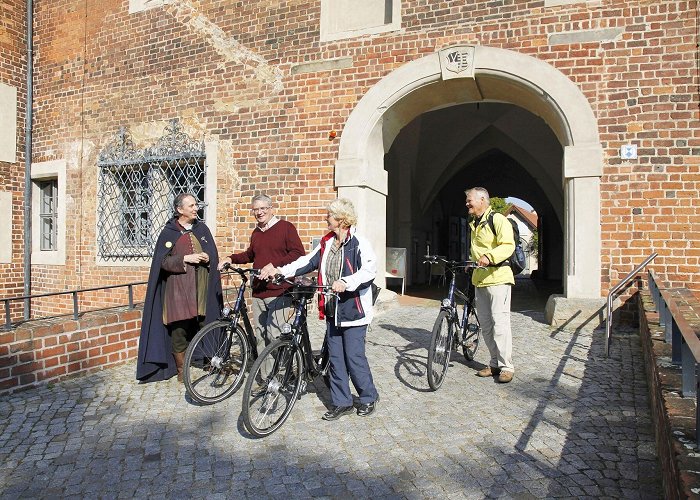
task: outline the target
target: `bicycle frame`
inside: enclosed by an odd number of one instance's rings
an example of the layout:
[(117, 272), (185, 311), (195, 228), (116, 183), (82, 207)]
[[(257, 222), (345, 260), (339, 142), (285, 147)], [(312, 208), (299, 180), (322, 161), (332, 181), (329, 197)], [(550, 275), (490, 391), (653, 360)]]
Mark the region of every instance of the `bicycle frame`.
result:
[(249, 268), (233, 268), (227, 264), (223, 269), (231, 269), (230, 273), (222, 273), (222, 277), (236, 273), (242, 278), (232, 308), (229, 299), (217, 319), (202, 326), (200, 330), (194, 337), (185, 353), (185, 366), (183, 366), (183, 380), (187, 391), (193, 400), (205, 404), (217, 403), (234, 392), (243, 381), (249, 361), (258, 357), (256, 342), (252, 326), (247, 311), (245, 293), (250, 275), (257, 275), (260, 270)]
[(237, 296), (232, 309), (225, 307), (222, 312), (221, 320), (232, 322), (231, 325), (236, 325), (242, 320), (246, 334), (251, 354), (253, 359), (258, 358), (257, 345), (252, 324), (249, 318), (245, 295), (245, 291), (248, 285), (249, 280), (245, 273), (249, 273), (254, 275), (258, 274), (258, 270), (253, 269), (233, 268), (229, 268), (240, 276), (242, 281), (240, 286), (238, 287)]
[[(440, 306), (440, 310), (433, 327), (428, 353), (427, 373), (429, 386), (433, 390), (438, 390), (444, 381), (450, 362), (451, 353), (461, 347), (465, 358), (469, 361), (473, 360), (479, 345), (479, 336), (480, 330), (477, 316), (473, 308), (473, 303), (470, 284), (466, 295), (456, 287), (456, 278), (458, 270), (465, 269), (468, 277), (477, 265), (470, 261), (448, 261), (438, 256), (426, 256), (426, 262), (434, 264), (440, 261), (444, 264), (447, 271), (452, 274), (450, 281), (447, 298), (443, 299)], [(456, 302), (458, 298), (464, 301), (461, 317)]]
[(238, 324), (239, 320), (242, 320), (249, 342), (252, 356), (253, 354), (253, 359), (257, 357), (257, 343), (253, 331), (254, 333), (253, 327), (250, 321), (244, 294), (247, 284), (247, 277), (241, 273), (242, 279), (242, 283), (239, 287), (237, 297), (234, 306), (234, 317), (231, 324)]
[[(301, 349), (305, 366), (305, 371), (310, 372), (312, 378), (322, 374), (322, 370), (319, 370), (316, 363), (313, 358), (313, 353), (310, 340), (307, 323), (307, 306), (309, 299), (304, 293), (296, 299), (294, 318), (290, 326), (291, 330), (289, 333), (292, 337), (293, 344)], [(319, 287), (316, 285), (311, 285), (321, 290), (325, 290), (329, 287)]]
[[(476, 266), (471, 262), (467, 261), (458, 266), (448, 266), (447, 269), (452, 275), (448, 291), (448, 296), (442, 301), (441, 308), (449, 314), (451, 319), (456, 317), (457, 321), (460, 326), (460, 331), (464, 330), (467, 317), (468, 308), (473, 307), (472, 300), (456, 287), (457, 268), (464, 267), (468, 269), (466, 273), (469, 280), (468, 287), (472, 286), (469, 279), (471, 276), (471, 269)], [(461, 318), (456, 304), (456, 298), (463, 300), (462, 313)]]
[(307, 321), (307, 303), (318, 292), (328, 295), (333, 294), (329, 286), (316, 285), (314, 280), (306, 281), (302, 278), (294, 282), (279, 276), (275, 280), (276, 285), (285, 282), (293, 285), (294, 313), (292, 321), (283, 325), (283, 334), (264, 349), (252, 367), (244, 389), (242, 414), (245, 427), (254, 435), (258, 437), (266, 436), (278, 429), (286, 420), (299, 397), (318, 375), (325, 375), (326, 368), (329, 364), (325, 349), (325, 341), (319, 358), (312, 351)]
[[(472, 292), (471, 274), (475, 268), (479, 267), (477, 263), (472, 261), (449, 261), (437, 256), (425, 256), (428, 262), (435, 262), (439, 260), (444, 264), (446, 269), (452, 276), (450, 280), (447, 297), (441, 302), (441, 310), (445, 311), (451, 321), (455, 320), (459, 327), (459, 332), (454, 332), (455, 335), (461, 334), (461, 336), (466, 335), (468, 317), (470, 310), (474, 310), (474, 298)], [(457, 288), (456, 283), (457, 271), (464, 268), (467, 279), (469, 296)], [(461, 317), (456, 303), (457, 298), (464, 300)]]

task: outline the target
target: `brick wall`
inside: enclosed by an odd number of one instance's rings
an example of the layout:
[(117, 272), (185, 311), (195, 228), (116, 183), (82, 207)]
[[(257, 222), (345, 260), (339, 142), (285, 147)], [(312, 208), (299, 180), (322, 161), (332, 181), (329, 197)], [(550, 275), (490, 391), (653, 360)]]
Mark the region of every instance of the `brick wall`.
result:
[[(340, 130), (363, 95), (385, 75), (407, 63), (452, 44), (480, 44), (520, 52), (544, 60), (569, 77), (587, 97), (598, 120), (605, 158), (602, 180), (602, 287), (605, 292), (653, 249), (660, 253), (654, 264), (673, 281), (700, 291), (698, 267), (700, 226), (693, 216), (698, 210), (700, 131), (698, 126), (697, 21), (696, 3), (688, 1), (606, 0), (546, 8), (543, 1), (403, 1), (401, 31), (324, 43), (319, 42), (320, 2), (276, 1), (181, 0), (129, 16), (125, 0), (102, 0), (98, 10), (90, 1), (58, 0), (36, 4), (36, 118), (34, 162), (65, 158), (68, 164), (69, 208), (67, 232), (70, 245), (66, 266), (38, 266), (33, 281), (34, 292), (59, 290), (145, 280), (148, 266), (118, 267), (97, 266), (95, 252), (97, 155), (121, 125), (128, 125), (139, 145), (148, 145), (170, 118), (180, 118), (190, 135), (220, 143), (217, 185), (218, 219), (214, 231), (221, 253), (244, 249), (253, 226), (247, 206), (252, 195), (263, 190), (277, 199), (279, 214), (297, 223), (305, 245), (323, 230), (322, 209), (334, 196), (333, 177), (338, 141), (328, 141), (328, 130)], [(550, 35), (585, 32), (592, 30), (619, 30), (620, 35), (604, 41), (561, 42)], [(348, 57), (353, 63), (315, 72), (293, 71), (300, 64)], [(618, 158), (621, 144), (638, 142), (640, 158), (632, 163)]]
[(12, 392), (107, 368), (136, 357), (142, 312), (141, 308), (130, 310), (119, 308), (112, 310), (86, 313), (77, 321), (59, 318), (31, 322), (11, 331), (0, 331), (0, 394)]
[[(24, 127), (26, 103), (26, 2), (22, 0), (4, 0), (0, 5), (0, 82), (17, 90), (17, 146), (16, 161), (12, 163), (0, 161), (0, 190), (12, 194), (12, 207), (4, 207), (10, 215), (10, 223), (4, 222), (1, 231), (11, 231), (12, 251), (11, 263), (0, 263), (0, 284), (4, 290), (3, 295), (22, 295), (23, 289), (22, 255), (23, 245), (24, 136), (26, 132)], [(13, 305), (13, 311), (21, 314), (21, 304)]]
[[(694, 396), (682, 397), (682, 369), (669, 363), (672, 358), (671, 345), (665, 342), (664, 328), (659, 325), (659, 317), (648, 289), (639, 292), (638, 310), (640, 319), (640, 334), (650, 397), (650, 403), (655, 432), (657, 450), (664, 480), (665, 498), (697, 498), (700, 487), (700, 479), (697, 473), (700, 462), (695, 445), (696, 403)], [(676, 289), (673, 293), (686, 319), (695, 329), (696, 333), (700, 331), (700, 302), (686, 289)]]

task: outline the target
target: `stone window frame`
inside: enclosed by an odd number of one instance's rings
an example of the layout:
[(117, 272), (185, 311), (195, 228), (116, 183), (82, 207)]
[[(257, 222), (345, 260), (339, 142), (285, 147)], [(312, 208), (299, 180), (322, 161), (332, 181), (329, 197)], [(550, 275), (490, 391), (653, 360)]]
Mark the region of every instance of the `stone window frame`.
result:
[[(31, 226), (32, 250), (31, 258), (32, 264), (51, 265), (66, 265), (66, 207), (67, 201), (66, 188), (67, 182), (66, 175), (67, 169), (65, 160), (52, 160), (48, 161), (33, 163), (30, 168), (30, 175), (32, 183), (32, 222)], [(41, 248), (42, 240), (41, 197), (42, 197), (41, 184), (46, 181), (55, 181), (57, 189), (56, 194), (56, 239), (54, 248), (45, 250)]]
[(39, 199), (39, 221), (40, 227), (39, 231), (40, 237), (40, 241), (39, 245), (41, 251), (55, 251), (57, 248), (57, 235), (58, 231), (57, 218), (58, 213), (57, 209), (58, 199), (58, 182), (56, 178), (35, 181), (38, 185), (40, 194)]
[[(217, 179), (219, 142), (215, 140), (208, 141), (202, 140), (202, 146), (204, 165), (204, 179), (203, 192), (206, 193), (203, 207), (206, 207), (204, 213), (204, 222), (213, 232), (216, 226), (217, 210)], [(99, 231), (99, 214), (95, 221), (96, 265), (104, 267), (122, 267), (149, 266), (151, 262), (151, 256), (145, 257), (131, 257), (122, 259), (106, 258), (101, 256), (97, 240)], [(173, 147), (182, 147), (183, 144), (175, 145), (171, 143), (164, 145), (166, 149)], [(154, 228), (157, 236), (161, 232), (162, 227)], [(179, 120), (170, 120), (171, 127)], [(129, 152), (139, 154), (142, 151), (138, 150)], [(129, 144), (129, 148), (134, 148), (133, 144)], [(184, 137), (185, 142), (190, 140)], [(125, 129), (122, 133), (128, 133)]]
[(354, 28), (335, 30), (331, 27), (335, 15), (346, 18), (352, 15), (346, 10), (338, 9), (337, 4), (338, 0), (321, 0), (320, 41), (325, 42), (353, 38), (366, 35), (370, 35), (394, 31), (401, 30), (401, 0), (385, 0), (385, 12), (391, 12), (391, 18), (390, 22), (378, 25), (369, 26), (365, 28)]

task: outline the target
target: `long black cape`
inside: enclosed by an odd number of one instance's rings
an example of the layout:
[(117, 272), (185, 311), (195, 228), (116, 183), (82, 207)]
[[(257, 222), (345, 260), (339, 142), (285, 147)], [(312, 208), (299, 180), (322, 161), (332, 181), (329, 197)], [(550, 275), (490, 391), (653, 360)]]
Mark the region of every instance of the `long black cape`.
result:
[[(172, 353), (171, 339), (163, 322), (163, 285), (168, 274), (161, 270), (161, 264), (166, 255), (173, 249), (176, 241), (182, 234), (175, 223), (176, 219), (174, 218), (167, 222), (157, 241), (151, 265), (144, 306), (139, 344), (136, 378), (143, 383), (165, 380), (175, 375), (177, 371)], [(209, 274), (205, 322), (213, 321), (219, 317), (222, 305), (222, 293), (218, 263), (218, 252), (209, 228), (202, 222), (196, 221), (192, 229), (203, 249), (209, 256)]]

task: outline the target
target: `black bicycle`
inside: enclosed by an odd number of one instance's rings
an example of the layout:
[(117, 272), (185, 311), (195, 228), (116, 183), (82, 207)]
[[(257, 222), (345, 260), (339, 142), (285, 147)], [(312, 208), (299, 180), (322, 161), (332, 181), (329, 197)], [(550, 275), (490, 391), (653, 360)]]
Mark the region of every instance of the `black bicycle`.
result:
[[(471, 282), (471, 274), (478, 265), (471, 261), (449, 261), (435, 255), (428, 255), (425, 262), (430, 264), (443, 263), (447, 272), (451, 274), (450, 284), (447, 298), (442, 300), (440, 311), (433, 327), (431, 341), (428, 353), (428, 382), (431, 390), (438, 390), (444, 381), (448, 368), (452, 350), (457, 350), (460, 346), (465, 357), (469, 361), (473, 360), (479, 346), (481, 329), (474, 305), (474, 288)], [(456, 277), (459, 272), (466, 273), (468, 286), (466, 295), (456, 287)], [(457, 297), (464, 302), (461, 316), (456, 303)]]
[(203, 326), (190, 343), (186, 351), (184, 363), (183, 380), (188, 395), (194, 400), (202, 404), (213, 404), (223, 400), (238, 390), (243, 382), (248, 360), (257, 358), (257, 349), (253, 329), (248, 316), (245, 293), (248, 283), (248, 275), (255, 276), (259, 274), (259, 270), (255, 269), (233, 268), (227, 263), (222, 270), (230, 269), (231, 273), (222, 273), (222, 276), (238, 274), (242, 280), (238, 288), (235, 304), (224, 307), (220, 318)]
[(292, 281), (283, 278), (277, 279), (278, 284), (283, 281), (292, 284), (293, 288), (288, 292), (293, 296), (294, 314), (292, 322), (284, 325), (282, 335), (266, 347), (252, 366), (243, 392), (242, 413), (244, 425), (253, 436), (262, 437), (269, 435), (281, 427), (288, 417), (301, 393), (305, 390), (307, 384), (319, 376), (327, 376), (330, 363), (325, 337), (321, 350), (317, 354), (312, 351), (307, 323), (307, 303), (317, 293), (323, 293), (328, 298), (337, 297), (330, 287), (317, 285), (315, 278), (299, 277)]

